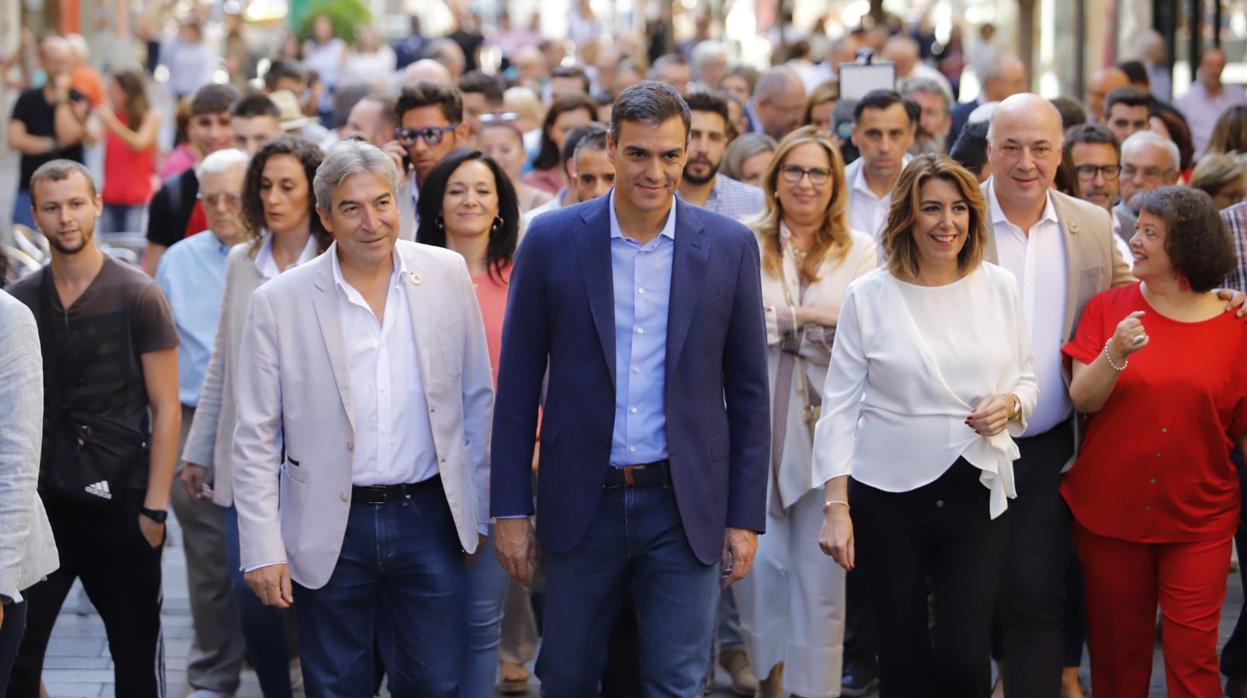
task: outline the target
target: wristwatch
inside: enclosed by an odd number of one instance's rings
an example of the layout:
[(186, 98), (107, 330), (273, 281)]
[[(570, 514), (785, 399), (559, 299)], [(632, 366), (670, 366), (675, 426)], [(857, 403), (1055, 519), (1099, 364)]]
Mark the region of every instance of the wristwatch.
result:
[(140, 512), (142, 515), (159, 524), (163, 524), (167, 521), (168, 514), (167, 510), (159, 509), (152, 509), (145, 507), (141, 507)]
[(1017, 421), (1021, 415), (1021, 404), (1020, 400), (1016, 395), (1010, 394), (1008, 396), (1011, 407), (1009, 411), (1008, 420), (1011, 421)]

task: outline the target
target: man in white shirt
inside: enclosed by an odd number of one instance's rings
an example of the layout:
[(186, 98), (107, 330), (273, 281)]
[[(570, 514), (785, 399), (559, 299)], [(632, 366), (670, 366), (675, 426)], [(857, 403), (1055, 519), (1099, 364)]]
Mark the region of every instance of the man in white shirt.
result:
[(846, 167), (845, 178), (850, 190), (849, 215), (850, 228), (871, 235), (878, 240), (885, 226), (893, 189), (904, 167), (910, 160), (908, 152), (915, 139), (917, 120), (916, 111), (895, 92), (890, 90), (875, 90), (866, 94), (855, 106), (852, 142), (860, 150), (860, 158)]
[[(1003, 635), (1004, 682), (1010, 698), (1059, 695), (1064, 661), (1065, 577), (1072, 551), (1071, 517), (1059, 494), (1062, 470), (1074, 456), (1073, 410), (1062, 374), (1061, 347), (1072, 334), (1082, 306), (1094, 295), (1113, 286), (1134, 282), (1127, 265), (1113, 241), (1110, 218), (1103, 208), (1059, 193), (1051, 188), (1062, 157), (1063, 142), (1060, 115), (1047, 99), (1025, 92), (1002, 101), (993, 115), (988, 136), (988, 154), (994, 176), (984, 184), (992, 229), (985, 256), (1014, 274), (1030, 326), (1030, 344), (1041, 395), (1022, 438), (1016, 439), (1022, 456), (1014, 465), (1017, 498), (1010, 504), (1011, 536), (1009, 558), (999, 611)], [(1069, 268), (1070, 260), (1077, 260), (1077, 268)]]
[(467, 652), (466, 564), (484, 537), (488, 520), (488, 458), (493, 385), (483, 324), (466, 264), (457, 253), (397, 240), (398, 230), (397, 172), (390, 157), (372, 145), (347, 140), (332, 147), (313, 180), (319, 217), (336, 241), (324, 255), (266, 283), (254, 295), (240, 354), (237, 427), (233, 455), (243, 568), (249, 585), (265, 604), (293, 608), (298, 625), (305, 687), (309, 695), (358, 695), (372, 685), (376, 648), (380, 652), (394, 696), (458, 696)]

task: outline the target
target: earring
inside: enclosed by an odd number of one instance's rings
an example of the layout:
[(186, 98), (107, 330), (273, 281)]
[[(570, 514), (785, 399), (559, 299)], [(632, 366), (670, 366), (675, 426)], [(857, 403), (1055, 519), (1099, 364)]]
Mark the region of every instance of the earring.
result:
[(497, 233), (505, 222), (501, 216), (496, 216), (494, 221), (491, 227), (491, 232)]
[(439, 231), (444, 229), (444, 224), (442, 216), (438, 215), (435, 222), (436, 227)]

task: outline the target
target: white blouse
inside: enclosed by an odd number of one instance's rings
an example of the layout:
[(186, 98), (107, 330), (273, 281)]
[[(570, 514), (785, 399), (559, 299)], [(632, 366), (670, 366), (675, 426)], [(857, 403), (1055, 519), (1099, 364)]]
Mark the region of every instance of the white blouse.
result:
[[(981, 470), (980, 482), (991, 491), (989, 513), (993, 519), (1005, 511), (1008, 498), (1015, 497), (1012, 462), (1020, 456), (1012, 437), (1021, 435), (1039, 397), (1021, 299), (1011, 273), (987, 262), (954, 283), (934, 288), (901, 282), (882, 267), (850, 284), (841, 314), (824, 389), (822, 415), (815, 430), (813, 484), (817, 487), (836, 477), (850, 475), (861, 483), (889, 492), (909, 492), (937, 480), (960, 457)], [(994, 437), (982, 437), (964, 422), (982, 398), (1005, 393), (1015, 393), (1021, 401), (1022, 418)]]

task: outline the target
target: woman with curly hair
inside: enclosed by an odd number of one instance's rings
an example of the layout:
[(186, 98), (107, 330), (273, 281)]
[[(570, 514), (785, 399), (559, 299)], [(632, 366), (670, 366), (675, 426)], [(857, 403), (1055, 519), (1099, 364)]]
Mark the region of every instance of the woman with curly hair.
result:
[(209, 468), (213, 475), (211, 500), (218, 506), (225, 507), (227, 555), (241, 615), (244, 639), (264, 695), (269, 698), (291, 696), (286, 620), (281, 609), (264, 606), (245, 583), (240, 565), (237, 513), (233, 505), (231, 454), (237, 417), (236, 388), (240, 346), (251, 297), (259, 286), (280, 274), (313, 259), (328, 248), (332, 240), (315, 211), (312, 183), (323, 156), (319, 148), (299, 137), (282, 136), (263, 146), (249, 162), (240, 205), (246, 240), (231, 249), (226, 265), (226, 281), (217, 333), (196, 412), (187, 435), (182, 479), (204, 480)]
[(1082, 450), (1060, 489), (1073, 514), (1075, 541), (1085, 574), (1093, 696), (1146, 696), (1150, 682), (1157, 608), (1162, 618), (1162, 640), (1168, 695), (1178, 697), (1221, 696), (1217, 654), (1218, 622), (1225, 593), (1233, 538), (1239, 522), (1240, 486), (1230, 451), (1247, 443), (1247, 327), (1228, 312), (1214, 290), (1235, 264), (1234, 245), (1211, 199), (1203, 192), (1182, 187), (1166, 187), (1136, 195), (1131, 203), (1139, 218), (1130, 244), (1137, 283), (1103, 292), (1088, 302), (1074, 338), (1063, 350), (1073, 371), (1069, 397), (1079, 413), (1088, 416)]

